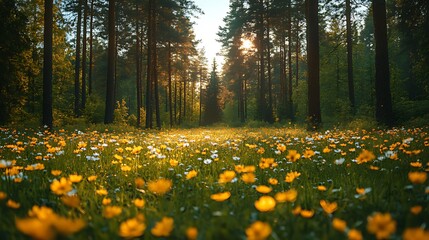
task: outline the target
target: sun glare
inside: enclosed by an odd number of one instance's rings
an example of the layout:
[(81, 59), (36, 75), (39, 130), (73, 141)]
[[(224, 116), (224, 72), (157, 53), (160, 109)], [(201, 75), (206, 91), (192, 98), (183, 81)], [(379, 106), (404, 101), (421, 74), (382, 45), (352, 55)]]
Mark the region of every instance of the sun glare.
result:
[(244, 51), (248, 52), (249, 51), (253, 49), (254, 47), (254, 46), (253, 42), (249, 39), (242, 39), (242, 43), (240, 48)]

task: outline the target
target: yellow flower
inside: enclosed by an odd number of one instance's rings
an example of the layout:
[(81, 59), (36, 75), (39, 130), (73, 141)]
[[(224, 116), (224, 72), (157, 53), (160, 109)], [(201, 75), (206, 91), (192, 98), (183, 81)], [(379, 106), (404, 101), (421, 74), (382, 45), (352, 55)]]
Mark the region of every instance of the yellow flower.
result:
[(412, 162), (411, 161), (410, 166), (418, 168), (422, 167), (422, 163), (420, 162)]
[(118, 206), (106, 206), (103, 211), (103, 215), (104, 217), (109, 219), (114, 217), (120, 214), (121, 214), (122, 210), (122, 208)]
[(193, 170), (189, 171), (186, 175), (186, 179), (188, 180), (193, 178), (197, 176), (198, 172), (196, 170)]
[(358, 164), (366, 163), (367, 162), (371, 161), (375, 159), (375, 155), (370, 151), (364, 149), (357, 158), (357, 160), (356, 158)]
[(367, 231), (370, 233), (375, 234), (377, 239), (387, 239), (392, 234), (396, 231), (396, 224), (395, 220), (392, 219), (390, 213), (382, 214), (384, 213), (378, 213), (378, 212), (373, 215), (368, 217), (367, 226)]
[(111, 199), (109, 198), (103, 198), (102, 203), (102, 205), (106, 206), (111, 204)]
[(90, 182), (92, 182), (96, 180), (97, 178), (97, 176), (93, 175), (90, 176), (86, 179)]
[(298, 193), (295, 189), (291, 189), (285, 192), (280, 192), (275, 195), (275, 198), (277, 202), (294, 202), (296, 200)]
[(29, 236), (34, 239), (45, 240), (50, 240), (55, 238), (55, 232), (50, 225), (36, 218), (28, 218), (24, 219), (17, 219), (15, 220), (15, 224), (17, 229), (24, 234)]
[(307, 158), (308, 159), (314, 156), (315, 154), (315, 152), (314, 151), (310, 149), (306, 149), (303, 154), (304, 158)]
[(326, 191), (327, 189), (325, 186), (321, 185), (320, 185), (316, 188), (320, 191)]
[(51, 173), (53, 176), (58, 176), (63, 172), (60, 170), (52, 170)]
[(331, 152), (331, 149), (327, 146), (323, 149), (323, 153), (327, 153)]
[(139, 220), (138, 218), (131, 218), (121, 223), (119, 227), (119, 236), (123, 237), (124, 238), (135, 238), (139, 237), (143, 235), (146, 228), (146, 226), (144, 222)]
[(283, 144), (278, 144), (277, 146), (277, 150), (281, 152), (284, 152), (286, 150), (286, 146)]
[(266, 239), (271, 235), (272, 231), (272, 230), (271, 226), (267, 223), (259, 221), (256, 221), (247, 228), (245, 232), (248, 240), (262, 240)]
[(301, 173), (294, 171), (295, 172), (291, 172), (287, 173), (285, 180), (285, 182), (290, 183), (294, 181), (295, 179), (301, 175)]
[(142, 188), (144, 186), (145, 182), (141, 177), (137, 177), (135, 180), (136, 189), (137, 188)]
[(10, 199), (9, 199), (6, 204), (9, 208), (17, 209), (20, 208), (20, 204), (17, 202)]
[(97, 190), (96, 189), (96, 194), (99, 195), (104, 196), (108, 194), (108, 191), (106, 189), (102, 188)]
[(143, 208), (145, 205), (145, 203), (144, 199), (136, 198), (138, 199), (134, 199), (133, 201), (134, 205), (138, 208)]
[(142, 146), (136, 146), (138, 147), (134, 147), (131, 152), (133, 154), (139, 154), (143, 148)]
[(170, 166), (172, 167), (176, 167), (177, 166), (179, 162), (177, 160), (173, 159), (171, 159), (170, 162)]
[(362, 240), (363, 238), (362, 234), (359, 230), (353, 229), (351, 229), (348, 233), (348, 240)]
[(278, 163), (276, 163), (274, 158), (261, 158), (260, 162), (259, 163), (259, 167), (262, 169), (273, 168), (278, 166)]
[(243, 175), (242, 173), (241, 179), (243, 182), (248, 183), (254, 183), (256, 181), (256, 177), (254, 173), (244, 173)]
[(403, 240), (425, 240), (429, 239), (429, 231), (425, 230), (421, 228), (406, 228), (402, 236), (403, 238)]
[(63, 177), (59, 181), (55, 179), (51, 184), (50, 187), (51, 191), (58, 195), (63, 195), (71, 191), (72, 189), (72, 182)]
[(186, 230), (186, 236), (188, 240), (196, 240), (198, 237), (198, 229), (195, 227), (188, 227)]
[(289, 149), (288, 154), (286, 157), (290, 162), (295, 162), (302, 156), (295, 150), (290, 150)]
[(305, 218), (309, 218), (313, 217), (314, 213), (314, 211), (312, 210), (301, 210), (300, 213), (301, 216)]
[(218, 182), (221, 183), (226, 183), (230, 182), (234, 179), (236, 175), (235, 171), (227, 170), (224, 171), (224, 172), (219, 175), (219, 179)]
[(256, 191), (263, 194), (266, 194), (272, 191), (272, 188), (265, 185), (260, 185), (256, 187)]
[(66, 236), (71, 235), (79, 231), (85, 227), (86, 225), (85, 221), (81, 219), (77, 219), (75, 220), (69, 219), (62, 217), (58, 217), (52, 224), (53, 226), (59, 234)]
[(323, 209), (327, 214), (331, 214), (335, 211), (337, 210), (337, 203), (335, 202), (331, 202), (333, 203), (328, 202), (325, 200), (320, 200), (320, 204)]
[(257, 200), (255, 201), (254, 205), (256, 209), (262, 212), (264, 212), (273, 211), (276, 205), (276, 202), (274, 198), (270, 196), (262, 196)]
[(0, 191), (0, 200), (3, 200), (7, 198), (7, 194), (4, 192)]
[(425, 172), (409, 172), (408, 175), (409, 180), (414, 184), (420, 184), (424, 183), (427, 179), (427, 173)]
[(274, 178), (269, 178), (268, 183), (269, 181), (269, 184), (273, 185), (277, 185), (278, 184), (278, 180)]
[(292, 214), (296, 216), (299, 215), (302, 210), (301, 206), (298, 206), (293, 209), (292, 210)]
[(81, 175), (71, 174), (73, 175), (69, 175), (69, 180), (73, 183), (77, 183), (81, 181), (83, 177)]
[(148, 189), (153, 193), (160, 196), (164, 195), (166, 193), (171, 190), (172, 186), (172, 181), (168, 179), (161, 179), (157, 180), (148, 182)]
[(224, 201), (230, 198), (231, 194), (230, 192), (222, 192), (220, 193), (213, 194), (209, 197), (213, 200), (220, 202)]
[(156, 223), (154, 227), (151, 230), (152, 235), (156, 236), (157, 237), (169, 237), (172, 230), (173, 230), (174, 226), (174, 222), (173, 218), (167, 217), (163, 217), (161, 221)]
[(131, 167), (127, 165), (122, 165), (121, 168), (122, 171), (126, 172), (131, 171)]
[(360, 195), (365, 195), (366, 193), (365, 188), (356, 188), (356, 192)]
[(410, 212), (415, 215), (416, 215), (420, 214), (423, 208), (421, 207), (423, 206), (417, 205), (415, 206), (414, 206), (410, 208)]
[(64, 205), (65, 205), (72, 208), (77, 208), (79, 207), (81, 202), (80, 198), (76, 195), (72, 195), (70, 196), (66, 195), (60, 198)]
[(341, 232), (345, 232), (347, 227), (347, 225), (346, 221), (343, 220), (338, 218), (334, 218), (332, 222), (332, 225), (334, 229)]

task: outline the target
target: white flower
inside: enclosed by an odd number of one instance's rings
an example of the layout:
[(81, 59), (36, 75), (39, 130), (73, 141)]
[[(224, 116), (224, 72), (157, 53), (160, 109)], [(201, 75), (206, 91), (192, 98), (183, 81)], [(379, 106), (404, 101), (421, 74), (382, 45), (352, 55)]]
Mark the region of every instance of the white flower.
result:
[(203, 161), (205, 165), (206, 163), (207, 165), (212, 163), (212, 160), (210, 159), (206, 159)]

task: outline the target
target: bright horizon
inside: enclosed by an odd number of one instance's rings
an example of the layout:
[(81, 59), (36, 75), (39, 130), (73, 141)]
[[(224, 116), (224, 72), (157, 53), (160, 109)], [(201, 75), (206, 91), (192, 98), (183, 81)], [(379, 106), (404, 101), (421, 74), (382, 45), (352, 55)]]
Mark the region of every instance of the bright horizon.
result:
[(229, 0), (194, 0), (195, 4), (205, 13), (200, 15), (199, 14), (198, 18), (191, 18), (195, 23), (194, 27), (195, 35), (197, 40), (201, 40), (201, 42), (198, 46), (198, 50), (204, 48), (209, 67), (212, 65), (213, 58), (216, 58), (218, 68), (219, 72), (222, 68), (224, 60), (223, 56), (219, 56), (221, 49), (221, 43), (217, 42), (218, 37), (217, 33), (219, 30), (219, 26), (224, 26), (223, 19), (227, 13), (229, 9)]

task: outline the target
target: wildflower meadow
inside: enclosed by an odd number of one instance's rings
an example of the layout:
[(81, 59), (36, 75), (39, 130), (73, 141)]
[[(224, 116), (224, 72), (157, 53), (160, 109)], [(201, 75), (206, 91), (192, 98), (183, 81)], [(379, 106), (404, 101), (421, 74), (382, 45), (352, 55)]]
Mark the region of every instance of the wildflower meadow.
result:
[(429, 182), (426, 175), (429, 170), (429, 128), (398, 128), (387, 130), (329, 130), (322, 132), (310, 132), (297, 128), (216, 128), (154, 131), (136, 130), (132, 132), (106, 130), (60, 130), (56, 131), (0, 129), (0, 239), (261, 239), (429, 239)]

